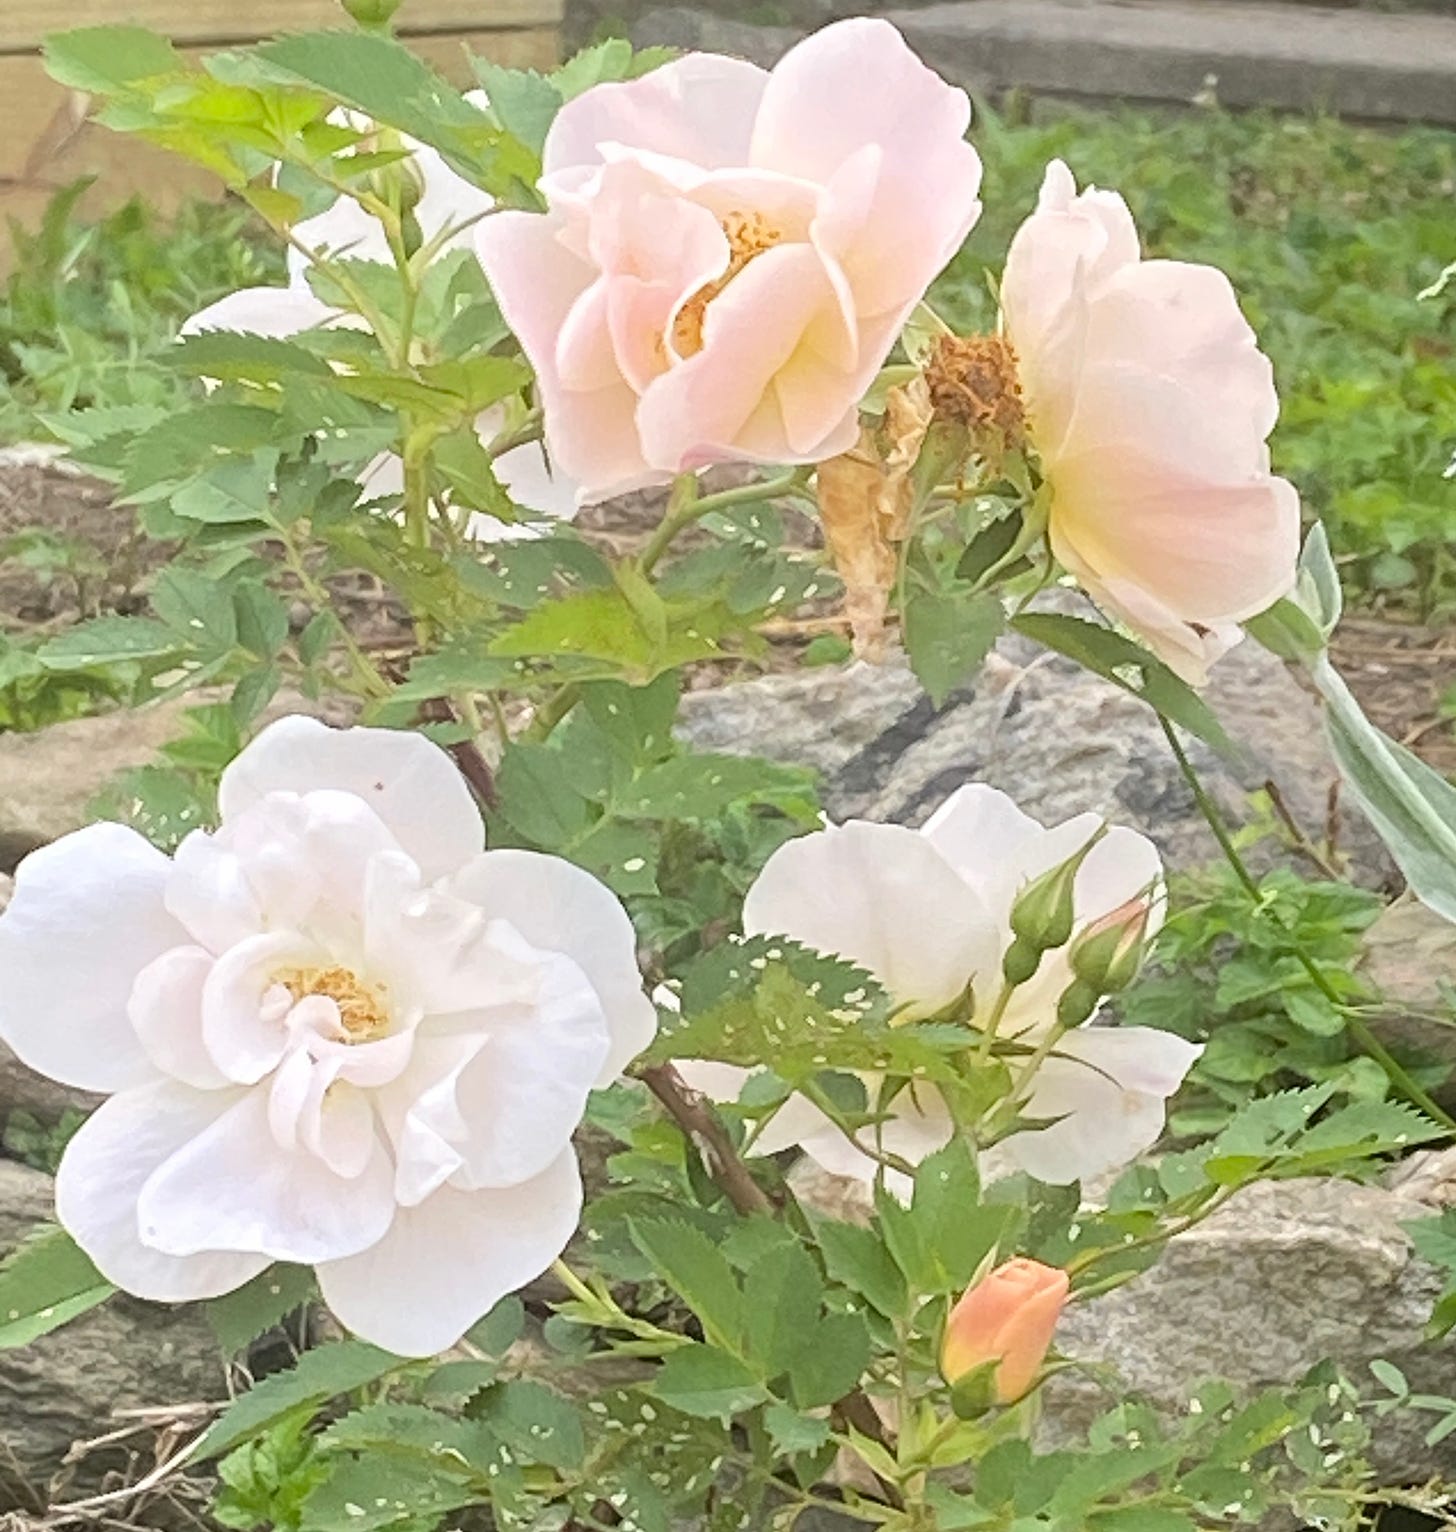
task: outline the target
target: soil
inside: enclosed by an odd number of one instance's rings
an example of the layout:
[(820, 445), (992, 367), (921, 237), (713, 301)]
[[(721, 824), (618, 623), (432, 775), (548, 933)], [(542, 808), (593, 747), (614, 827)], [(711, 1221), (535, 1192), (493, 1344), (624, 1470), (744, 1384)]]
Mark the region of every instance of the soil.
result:
[[(24, 528), (41, 527), (96, 551), (102, 572), (80, 589), (69, 575), (52, 576), (0, 556), (0, 634), (50, 630), (74, 619), (81, 609), (135, 610), (146, 574), (166, 560), (166, 546), (137, 542), (128, 510), (113, 505), (109, 487), (43, 455), (9, 453), (0, 458), (0, 545)], [(1335, 660), (1363, 707), (1379, 726), (1443, 773), (1456, 776), (1456, 625), (1429, 626), (1388, 616), (1350, 615), (1342, 624), (1333, 643)], [(613, 556), (638, 550), (661, 515), (661, 493), (634, 495), (584, 512), (577, 525)], [(376, 650), (403, 651), (408, 641), (403, 615), (375, 583), (363, 577), (337, 593), (362, 644)], [(836, 613), (826, 609), (772, 627), (773, 668), (791, 668), (807, 640), (824, 631), (844, 631)], [(790, 511), (786, 517), (787, 534), (797, 546), (817, 546), (818, 530), (809, 519)], [(702, 689), (737, 677), (734, 668), (711, 664), (692, 674), (688, 684)], [(722, 472), (723, 485), (734, 483), (731, 472)]]

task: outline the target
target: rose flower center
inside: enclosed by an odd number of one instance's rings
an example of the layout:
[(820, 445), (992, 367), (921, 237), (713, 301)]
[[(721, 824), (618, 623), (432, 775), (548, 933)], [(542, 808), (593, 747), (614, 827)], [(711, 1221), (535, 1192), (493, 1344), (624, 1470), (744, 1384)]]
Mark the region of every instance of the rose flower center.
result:
[(702, 287), (688, 299), (678, 313), (672, 327), (672, 344), (678, 356), (685, 359), (699, 352), (703, 345), (703, 332), (708, 306), (752, 260), (783, 241), (784, 231), (773, 224), (760, 212), (729, 211), (719, 221), (729, 245), (729, 263), (722, 275)]
[(336, 1004), (346, 1042), (364, 1042), (380, 1036), (388, 1031), (391, 1019), (389, 1008), (379, 989), (367, 985), (350, 969), (340, 966), (323, 968), (286, 970), (276, 975), (276, 981), (287, 989), (295, 1004), (310, 996), (323, 996)]

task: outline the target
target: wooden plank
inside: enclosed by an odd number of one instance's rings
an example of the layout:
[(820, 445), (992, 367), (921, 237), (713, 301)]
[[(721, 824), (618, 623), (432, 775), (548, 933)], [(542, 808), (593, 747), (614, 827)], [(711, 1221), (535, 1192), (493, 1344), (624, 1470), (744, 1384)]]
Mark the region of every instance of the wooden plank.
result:
[[(49, 33), (77, 24), (129, 23), (147, 26), (186, 44), (249, 41), (279, 33), (348, 24), (337, 0), (175, 0), (89, 0), (83, 18), (50, 0), (0, 0), (0, 54), (35, 50)], [(564, 15), (564, 0), (407, 0), (399, 16), (401, 33), (474, 32), (559, 25)]]

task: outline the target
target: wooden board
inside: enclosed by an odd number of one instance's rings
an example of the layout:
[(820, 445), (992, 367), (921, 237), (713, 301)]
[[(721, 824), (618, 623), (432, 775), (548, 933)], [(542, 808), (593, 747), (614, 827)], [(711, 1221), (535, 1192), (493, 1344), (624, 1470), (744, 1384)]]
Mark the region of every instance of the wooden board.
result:
[[(145, 25), (185, 44), (249, 41), (278, 33), (349, 24), (336, 0), (87, 0), (81, 7), (57, 5), (54, 0), (0, 0), (0, 53), (35, 51), (47, 34), (70, 26), (121, 23)], [(565, 0), (406, 0), (397, 18), (401, 33), (482, 32), (493, 29), (554, 27), (562, 21)]]

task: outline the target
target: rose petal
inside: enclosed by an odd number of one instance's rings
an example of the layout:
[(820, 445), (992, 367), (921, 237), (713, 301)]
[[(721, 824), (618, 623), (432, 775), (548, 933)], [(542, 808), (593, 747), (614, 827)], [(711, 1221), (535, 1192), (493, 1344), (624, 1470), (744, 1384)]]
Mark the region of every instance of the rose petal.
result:
[(484, 831), (480, 814), (466, 783), (448, 754), (415, 732), (358, 727), (335, 730), (314, 719), (296, 715), (280, 719), (261, 732), (223, 772), (217, 797), (224, 825), (273, 792), (306, 793), (317, 788), (352, 793), (363, 799), (418, 865), (427, 882), (456, 870), (484, 847)]
[(218, 1068), (204, 1042), (202, 1022), (203, 989), (214, 962), (212, 954), (197, 946), (178, 946), (161, 955), (141, 971), (133, 987), (126, 1013), (155, 1067), (175, 1079), (200, 1089), (219, 1089), (232, 1083)]
[(744, 901), (744, 930), (749, 935), (778, 934), (867, 968), (885, 987), (894, 1001), (925, 1015), (956, 999), (974, 979), (979, 989), (995, 982), (1000, 957), (995, 921), (976, 894), (922, 835), (902, 827), (853, 821), (787, 842), (771, 856)]
[[(108, 1280), (129, 1293), (159, 1302), (182, 1302), (218, 1296), (242, 1285), (268, 1267), (268, 1256), (229, 1251), (180, 1256), (166, 1254), (141, 1242), (136, 1205), (139, 1192), (156, 1169), (242, 1099), (240, 1091), (200, 1092), (168, 1080), (124, 1091), (103, 1103), (68, 1142), (56, 1178), (57, 1218)], [(236, 1195), (248, 1185), (246, 1177), (226, 1193)]]
[(283, 1149), (270, 1128), (268, 1092), (252, 1089), (155, 1168), (138, 1195), (137, 1215), (144, 1242), (167, 1254), (189, 1256), (212, 1251), (240, 1251), (305, 1264), (357, 1254), (382, 1238), (393, 1219), (392, 1165), (376, 1130), (370, 1138), (366, 1168), (352, 1177), (341, 1176), (308, 1148)]
[(572, 167), (597, 165), (603, 160), (603, 145), (615, 144), (655, 152), (707, 168), (747, 165), (754, 123), (769, 75), (751, 63), (706, 53), (694, 53), (672, 61), (634, 81), (600, 85), (570, 100), (555, 116), (544, 147), (543, 162), (547, 177)]
[(28, 1066), (67, 1085), (109, 1093), (155, 1079), (157, 1071), (127, 1018), (127, 1002), (139, 972), (170, 948), (187, 944), (188, 934), (166, 911), (163, 898), (171, 866), (167, 859), (132, 829), (105, 822), (74, 832), (31, 854), (19, 866), (9, 908), (0, 920), (0, 1036)]
[(601, 1002), (611, 1033), (610, 1049), (602, 1065), (596, 1084), (606, 1086), (654, 1039), (657, 1025), (656, 1010), (645, 994), (636, 961), (636, 937), (629, 918), (617, 897), (598, 879), (562, 859), (523, 850), (506, 849), (486, 853), (462, 869), (448, 884), (448, 892), (477, 906), (488, 919), (498, 919), (514, 927), (534, 948), (566, 955), (585, 973)]
[(399, 1210), (391, 1230), (369, 1250), (350, 1258), (323, 1262), (317, 1270), (322, 1295), (338, 1319), (357, 1336), (407, 1357), (432, 1355), (452, 1345), (502, 1298), (542, 1273), (562, 1251), (575, 1231), (581, 1208), (581, 1184), (574, 1151), (569, 1148), (538, 1178), (506, 1189), (465, 1192), (446, 1185), (418, 1206)]
[(1044, 1182), (1061, 1185), (1098, 1176), (1126, 1165), (1155, 1143), (1164, 1128), (1167, 1098), (1175, 1093), (1202, 1049), (1173, 1034), (1149, 1028), (1085, 1027), (1064, 1036), (1038, 1071), (1024, 1114), (1032, 1118), (1061, 1118), (1046, 1128), (1012, 1135), (999, 1146), (1022, 1170)]

